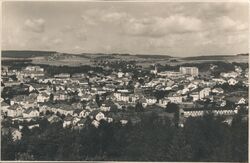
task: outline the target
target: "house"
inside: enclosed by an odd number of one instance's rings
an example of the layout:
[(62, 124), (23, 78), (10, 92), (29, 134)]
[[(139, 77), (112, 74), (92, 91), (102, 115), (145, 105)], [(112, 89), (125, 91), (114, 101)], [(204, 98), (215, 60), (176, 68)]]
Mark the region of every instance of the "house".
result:
[(17, 104), (13, 104), (15, 105), (10, 105), (12, 106), (8, 107), (7, 114), (8, 117), (17, 117), (22, 116), (22, 110), (23, 110), (21, 106)]
[(92, 125), (94, 125), (97, 129), (99, 127), (100, 123), (99, 121), (95, 120), (92, 121)]
[(209, 96), (211, 91), (211, 88), (203, 88), (203, 89), (199, 91), (199, 98), (201, 99), (205, 98)]
[(140, 95), (136, 94), (130, 94), (129, 97), (129, 103), (135, 103), (140, 99)]
[(28, 96), (22, 95), (16, 95), (18, 96), (14, 96), (10, 101), (10, 105), (18, 104), (22, 104), (21, 105), (25, 102), (23, 101), (26, 101), (26, 97)]
[(67, 114), (72, 115), (73, 115), (74, 110), (76, 110), (71, 106), (73, 105), (64, 104), (60, 104), (56, 106), (57, 110), (57, 112), (58, 112), (63, 115), (69, 115)]
[(113, 118), (109, 117), (107, 117), (107, 122), (109, 123), (113, 122)]
[(182, 73), (173, 71), (165, 71), (157, 73), (158, 76), (164, 77), (175, 78), (181, 77), (184, 75)]
[(54, 123), (62, 121), (62, 119), (56, 115), (54, 114), (50, 116), (47, 118), (47, 119), (49, 123)]
[(73, 112), (73, 116), (75, 117), (79, 117), (79, 114), (83, 111), (85, 110), (79, 109), (75, 109)]
[(219, 107), (225, 107), (227, 103), (226, 104), (226, 100), (219, 100), (221, 101), (216, 101), (216, 105)]
[(55, 92), (53, 95), (53, 100), (56, 101), (63, 101), (69, 99), (69, 97), (66, 91), (63, 91), (62, 90)]
[(167, 98), (173, 103), (181, 103), (183, 99), (183, 97), (182, 96), (177, 94), (173, 92), (169, 93)]
[(72, 121), (72, 125), (74, 125), (75, 126), (81, 119), (77, 117), (73, 117)]
[(77, 95), (81, 97), (79, 98), (83, 101), (90, 101), (92, 99), (92, 95), (84, 93), (81, 93)]
[(226, 100), (231, 102), (235, 104), (246, 104), (247, 102), (245, 98), (236, 96), (231, 96), (233, 97), (227, 97)]
[(193, 92), (192, 92), (188, 95), (193, 98), (191, 99), (194, 101), (196, 101), (200, 99), (200, 97), (199, 92), (195, 91)]
[(72, 125), (73, 117), (74, 116), (68, 115), (64, 118), (63, 124), (63, 128), (70, 127), (68, 126)]
[(16, 141), (21, 139), (22, 138), (22, 134), (21, 131), (15, 128), (11, 127), (12, 128), (1, 128), (1, 133), (2, 135), (6, 135), (10, 134), (13, 141)]
[(72, 75), (72, 78), (83, 78), (87, 76), (83, 73), (76, 73)]
[(23, 117), (26, 118), (30, 118), (39, 117), (39, 111), (35, 110), (37, 109), (31, 108), (29, 108), (23, 112)]
[(232, 78), (231, 78), (227, 81), (229, 85), (236, 85), (238, 82), (236, 79)]
[(190, 90), (187, 88), (183, 88), (185, 89), (179, 90), (180, 92), (180, 94), (184, 95), (188, 93)]
[(117, 75), (118, 78), (122, 78), (124, 75), (124, 73), (122, 72), (118, 72)]
[(75, 102), (71, 104), (73, 108), (78, 109), (83, 109), (83, 104), (79, 102)]
[(34, 90), (37, 90), (38, 92), (42, 92), (46, 90), (49, 90), (49, 86), (45, 84), (39, 84), (33, 83), (29, 85), (29, 90), (30, 92)]
[(166, 107), (167, 105), (170, 101), (169, 99), (165, 97), (166, 98), (159, 99), (159, 105), (163, 107)]
[(13, 141), (16, 141), (21, 139), (22, 137), (22, 132), (17, 129), (13, 128), (10, 128), (10, 132), (12, 136)]
[(145, 97), (147, 104), (148, 105), (152, 105), (156, 103), (157, 101), (157, 99), (156, 98), (151, 96), (146, 96), (148, 97)]
[(10, 105), (2, 101), (1, 104), (1, 112), (5, 114), (3, 115), (7, 115), (8, 111), (8, 109), (10, 106)]
[(25, 108), (33, 107), (37, 106), (37, 98), (36, 94), (30, 94), (29, 96), (23, 95), (18, 95), (14, 97), (10, 100), (10, 104), (12, 105), (14, 104), (18, 104)]
[(100, 107), (101, 110), (105, 112), (110, 111), (111, 107), (113, 107), (114, 109), (115, 105), (114, 102), (110, 100), (105, 100), (107, 101), (104, 101)]
[(218, 84), (223, 84), (227, 82), (227, 81), (221, 78), (213, 78), (212, 81), (216, 82)]
[(79, 80), (79, 85), (88, 85), (89, 83), (88, 79), (82, 78), (84, 79), (79, 79), (78, 82)]
[(23, 70), (30, 71), (39, 71), (43, 72), (44, 70), (44, 68), (42, 68), (39, 66), (28, 66)]
[(77, 126), (79, 127), (83, 127), (85, 124), (87, 120), (88, 119), (85, 118), (81, 119), (79, 122), (78, 120)]
[(39, 128), (40, 125), (38, 124), (32, 124), (34, 125), (29, 125), (28, 128), (31, 129), (35, 128)]
[(38, 94), (37, 98), (37, 102), (43, 102), (41, 103), (49, 101), (50, 97), (50, 95), (44, 92), (42, 92)]
[(128, 122), (128, 120), (122, 120), (124, 119), (120, 120), (120, 122), (122, 125), (126, 125)]
[(141, 98), (143, 99), (139, 99), (139, 103), (141, 103), (144, 109), (145, 108), (146, 108), (148, 104), (145, 98)]
[(86, 109), (89, 110), (95, 110), (99, 109), (99, 107), (96, 101), (90, 101), (92, 102), (88, 102), (86, 106)]
[(62, 74), (57, 74), (53, 76), (56, 78), (70, 78), (70, 74), (66, 73), (60, 73)]
[(129, 104), (125, 102), (121, 101), (115, 101), (115, 104), (118, 109), (125, 109), (128, 105), (129, 107)]
[(233, 72), (226, 73), (222, 73), (219, 75), (225, 78), (236, 78), (239, 74), (237, 72), (231, 71)]
[(87, 117), (90, 113), (90, 112), (86, 110), (82, 110), (79, 114), (79, 117), (83, 117), (83, 118)]
[(213, 90), (212, 88), (212, 93), (219, 94), (223, 94), (224, 92), (225, 91), (221, 88), (214, 88)]
[(95, 119), (98, 121), (102, 120), (106, 120), (106, 119), (105, 115), (101, 112), (100, 112), (96, 114)]
[(239, 74), (243, 72), (241, 71), (243, 71), (241, 67), (237, 66), (235, 66), (235, 72), (239, 73)]
[(39, 112), (44, 114), (47, 112), (45, 111), (56, 112), (54, 108), (53, 110), (55, 111), (52, 111), (52, 108), (55, 106), (51, 103), (42, 103), (39, 107)]
[(129, 95), (129, 94), (124, 92), (120, 93), (122, 92), (118, 92), (114, 93), (114, 95), (115, 96), (117, 101), (120, 101), (129, 102), (129, 98), (130, 100)]
[(187, 85), (187, 88), (190, 90), (194, 90), (199, 86), (197, 84), (191, 83)]

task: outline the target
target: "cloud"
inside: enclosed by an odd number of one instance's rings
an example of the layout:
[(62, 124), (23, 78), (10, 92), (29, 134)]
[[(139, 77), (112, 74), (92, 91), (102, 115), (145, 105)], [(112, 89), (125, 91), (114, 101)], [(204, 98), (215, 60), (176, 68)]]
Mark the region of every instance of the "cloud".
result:
[(82, 15), (81, 17), (84, 23), (88, 25), (96, 25), (96, 24), (95, 20), (90, 17), (87, 15)]
[(62, 43), (63, 42), (62, 39), (58, 38), (56, 38), (52, 40), (52, 43), (57, 45)]
[(217, 24), (219, 29), (221, 30), (232, 31), (239, 31), (246, 30), (248, 29), (248, 25), (245, 23), (239, 22), (241, 21), (234, 20), (231, 18), (227, 16), (222, 16), (216, 19), (216, 24)]
[(128, 14), (127, 14), (123, 12), (112, 12), (110, 13), (104, 14), (101, 16), (101, 20), (105, 22), (115, 22), (120, 21), (128, 17)]
[(155, 17), (138, 19), (132, 18), (129, 20), (125, 26), (125, 33), (136, 36), (141, 36), (158, 37), (162, 37), (168, 34), (177, 34), (191, 32), (197, 32), (203, 29), (202, 21), (200, 19), (193, 17), (184, 16), (180, 15), (173, 15), (165, 18), (159, 17)]
[(26, 29), (33, 32), (40, 33), (44, 32), (45, 28), (45, 20), (41, 18), (37, 19), (27, 19), (24, 24), (25, 25), (25, 29)]

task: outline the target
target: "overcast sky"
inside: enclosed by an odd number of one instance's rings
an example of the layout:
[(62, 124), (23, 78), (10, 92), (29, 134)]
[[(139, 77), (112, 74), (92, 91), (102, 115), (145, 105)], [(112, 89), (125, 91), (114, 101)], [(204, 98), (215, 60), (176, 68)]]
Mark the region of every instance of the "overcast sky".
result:
[(77, 53), (86, 52), (146, 54), (163, 54), (175, 56), (214, 55), (244, 53), (248, 52), (248, 30), (249, 26), (248, 9), (248, 3), (175, 3), (157, 2), (153, 3), (133, 2), (4, 2), (2, 6), (3, 8), (3, 33), (2, 48), (6, 50), (55, 50), (61, 52), (70, 52)]

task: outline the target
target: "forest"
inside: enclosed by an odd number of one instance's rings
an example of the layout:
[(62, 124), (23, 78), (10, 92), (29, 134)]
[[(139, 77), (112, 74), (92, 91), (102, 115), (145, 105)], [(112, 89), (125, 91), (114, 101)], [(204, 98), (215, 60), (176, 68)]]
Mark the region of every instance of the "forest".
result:
[[(84, 128), (80, 130), (75, 130), (68, 128), (63, 128), (61, 122), (51, 124), (45, 119), (39, 121), (40, 127), (31, 129), (24, 125), (22, 131), (22, 139), (14, 142), (9, 135), (2, 136), (1, 142), (2, 146), (2, 160), (38, 160), (42, 161), (49, 160), (72, 160), (103, 160), (126, 161), (226, 161), (248, 161), (248, 122), (243, 119), (240, 114), (234, 116), (231, 125), (224, 123), (225, 117), (218, 117), (208, 114), (203, 117), (189, 118), (186, 121), (184, 127), (180, 127), (173, 125), (170, 120), (163, 124), (154, 113), (143, 117), (142, 122), (135, 125), (130, 123), (124, 126), (119, 123), (109, 123), (102, 121), (99, 127), (95, 128), (90, 122), (86, 124)], [(5, 122), (4, 126), (9, 125)]]

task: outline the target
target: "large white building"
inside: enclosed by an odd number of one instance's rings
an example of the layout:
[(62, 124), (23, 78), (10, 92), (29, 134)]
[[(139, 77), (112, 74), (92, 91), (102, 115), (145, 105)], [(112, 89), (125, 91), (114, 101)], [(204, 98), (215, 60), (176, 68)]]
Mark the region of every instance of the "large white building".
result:
[(180, 73), (185, 74), (191, 75), (194, 76), (198, 76), (199, 72), (198, 68), (196, 67), (180, 67)]

